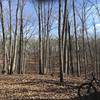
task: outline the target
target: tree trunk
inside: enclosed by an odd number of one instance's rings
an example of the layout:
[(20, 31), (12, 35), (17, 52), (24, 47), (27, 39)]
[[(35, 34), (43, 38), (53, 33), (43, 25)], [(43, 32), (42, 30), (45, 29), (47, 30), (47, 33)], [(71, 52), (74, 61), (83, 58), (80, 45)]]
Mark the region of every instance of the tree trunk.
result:
[[(40, 11), (40, 7), (41, 3), (40, 5), (41, 2), (38, 0), (38, 19), (39, 31), (39, 74), (42, 74), (42, 46), (41, 33), (41, 18)], [(42, 8), (41, 7), (41, 9), (42, 9)], [(41, 13), (42, 13), (42, 12), (41, 11)]]
[(75, 40), (75, 44), (76, 50), (75, 48), (76, 54), (76, 60), (77, 72), (77, 76), (80, 76), (80, 70), (78, 60), (78, 51), (77, 46), (78, 48), (77, 43), (78, 45), (77, 35), (76, 24), (76, 20), (75, 7), (75, 2), (74, 1), (76, 0), (73, 0), (73, 14), (74, 24), (74, 28)]
[(2, 4), (2, 0), (0, 0), (0, 5), (1, 17), (1, 24), (3, 37), (3, 44), (2, 42), (3, 46), (3, 49), (2, 47), (3, 51), (3, 65), (2, 74), (5, 74), (6, 72), (6, 65), (5, 67), (6, 63), (6, 59), (5, 48), (5, 33), (4, 22), (3, 9)]
[(9, 66), (8, 70), (8, 74), (10, 74), (11, 64), (12, 60), (11, 62), (12, 58), (12, 54), (13, 56), (12, 49), (12, 19), (11, 6), (11, 0), (9, 0), (9, 63), (8, 68)]
[(23, 14), (24, 2), (22, 1), (20, 1), (21, 5), (20, 12), (20, 23), (21, 21), (20, 26), (20, 34), (19, 47), (19, 57), (18, 64), (19, 62), (18, 70), (18, 74), (22, 74), (23, 72), (22, 68), (23, 70), (23, 65), (22, 67), (23, 63)]
[(10, 73), (11, 75), (14, 71), (16, 66), (17, 58), (17, 52), (18, 54), (17, 49), (18, 51), (17, 47), (18, 48), (17, 44), (18, 46), (18, 37), (17, 33), (18, 27), (18, 16), (19, 4), (19, 0), (17, 0), (17, 4), (16, 13), (16, 23), (14, 35), (14, 44), (12, 45), (14, 45), (13, 49), (13, 53), (11, 63)]
[(74, 72), (73, 63), (72, 50), (72, 44), (71, 39), (70, 28), (69, 21), (68, 23), (68, 31), (69, 43), (69, 66), (71, 69), (71, 73), (73, 76)]
[(95, 44), (95, 69), (97, 70), (95, 70), (97, 77), (99, 76), (98, 73), (99, 73), (98, 70), (98, 64), (96, 63), (98, 63), (97, 59), (98, 61), (97, 52), (97, 35), (95, 23), (94, 17), (93, 19), (94, 23), (93, 21), (94, 32)]
[(59, 0), (59, 13), (58, 26), (58, 30), (59, 42), (59, 59), (60, 71), (60, 82), (63, 82), (63, 71), (62, 60), (62, 56), (61, 58), (62, 54), (61, 51), (62, 53), (61, 48), (61, 0)]

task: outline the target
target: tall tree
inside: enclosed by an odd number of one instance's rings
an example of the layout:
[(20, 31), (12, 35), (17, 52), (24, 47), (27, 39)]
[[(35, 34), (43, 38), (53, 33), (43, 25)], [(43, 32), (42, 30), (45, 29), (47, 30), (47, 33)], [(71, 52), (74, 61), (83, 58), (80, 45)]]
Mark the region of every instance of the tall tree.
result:
[(11, 65), (12, 56), (11, 58), (12, 54), (11, 56), (12, 52), (12, 17), (11, 4), (11, 0), (8, 1), (9, 5), (9, 63), (8, 68), (9, 66), (8, 71), (9, 74), (10, 72), (9, 73)]
[(5, 50), (5, 32), (4, 21), (3, 8), (2, 4), (2, 0), (0, 0), (0, 9), (1, 13), (0, 11), (1, 15), (0, 18), (1, 16), (1, 23), (2, 29), (3, 41), (2, 45), (3, 43), (3, 49), (2, 47), (3, 53), (3, 66), (2, 73), (4, 74), (6, 72), (6, 68), (5, 64), (6, 66), (5, 62), (6, 64), (5, 59), (6, 59)]
[(76, 24), (76, 19), (75, 6), (75, 0), (71, 0), (74, 2), (72, 2), (73, 8), (73, 16), (74, 24), (74, 28), (75, 40), (75, 44), (76, 50), (75, 48), (76, 54), (76, 60), (77, 72), (77, 76), (80, 76), (80, 69), (78, 61), (78, 45), (77, 47), (78, 43), (77, 35), (77, 31), (76, 27), (77, 29)]
[(95, 19), (93, 17), (93, 21), (94, 33), (95, 43), (94, 41), (95, 47), (95, 71), (97, 75), (97, 78), (99, 76), (99, 72), (98, 63), (98, 59), (97, 52), (98, 54), (97, 49), (97, 34), (95, 22)]
[(41, 13), (42, 13), (40, 8), (41, 4), (42, 3), (38, 0), (38, 20), (39, 32), (39, 74), (42, 74), (42, 43), (41, 40), (42, 42), (41, 37)]
[(18, 70), (18, 74), (24, 73), (23, 72), (23, 12), (25, 0), (21, 0), (20, 2), (21, 6), (20, 7), (20, 33), (19, 46), (19, 57), (18, 64), (19, 62)]
[(61, 0), (59, 0), (59, 12), (58, 25), (58, 30), (59, 42), (59, 60), (60, 72), (60, 82), (63, 82), (63, 72), (62, 59), (61, 54), (62, 56), (61, 51), (62, 53), (61, 48)]
[(49, 61), (49, 39), (50, 33), (49, 35), (50, 31), (50, 2), (48, 2), (48, 8), (47, 21), (47, 32), (46, 45), (46, 73), (50, 72), (48, 71)]
[(66, 64), (66, 61), (67, 57), (66, 57), (67, 43), (67, 34), (68, 30), (67, 32), (68, 20), (68, 7), (67, 0), (63, 1), (65, 2), (64, 11), (63, 23), (62, 32), (62, 61), (63, 71), (66, 72), (66, 66), (67, 68)]
[(17, 50), (18, 46), (17, 48), (18, 44), (17, 46), (18, 42), (18, 38), (17, 40), (18, 36), (18, 16), (19, 4), (19, 0), (17, 0), (17, 4), (16, 13), (16, 17), (15, 15), (16, 19), (15, 29), (14, 36), (14, 42), (13, 46), (14, 44), (13, 49), (13, 53), (11, 63), (10, 73), (11, 75), (14, 71), (16, 66), (17, 60), (17, 55), (18, 51), (17, 53), (18, 49)]
[(71, 37), (70, 28), (70, 24), (68, 20), (68, 33), (69, 45), (68, 44), (69, 52), (69, 61), (70, 59), (69, 63), (68, 61), (71, 71), (72, 76), (74, 73), (73, 63), (72, 50), (72, 44)]
[(50, 68), (49, 62), (50, 58), (49, 60), (50, 54), (49, 56), (50, 52), (49, 50), (50, 44), (49, 46), (50, 42), (49, 44), (50, 39), (50, 35), (51, 23), (51, 17), (53, 5), (53, 0), (49, 0), (51, 1), (46, 4), (48, 5), (47, 9), (48, 7), (47, 11), (46, 24), (46, 42), (45, 40), (46, 44), (46, 47), (45, 45), (46, 53), (45, 51), (46, 55), (45, 59), (46, 61), (46, 67), (45, 65), (46, 69), (46, 73), (50, 72), (49, 71), (49, 66)]

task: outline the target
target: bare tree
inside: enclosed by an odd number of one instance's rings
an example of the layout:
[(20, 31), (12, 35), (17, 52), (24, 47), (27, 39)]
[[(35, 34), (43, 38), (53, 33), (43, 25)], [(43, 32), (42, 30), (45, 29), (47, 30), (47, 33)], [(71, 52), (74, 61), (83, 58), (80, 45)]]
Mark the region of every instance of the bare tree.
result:
[(12, 58), (12, 54), (11, 56), (12, 52), (12, 15), (11, 6), (12, 8), (11, 4), (11, 0), (8, 1), (9, 5), (9, 63), (8, 68), (9, 66), (8, 71), (8, 75), (10, 72), (9, 73), (10, 69), (11, 65), (12, 66), (11, 64), (12, 60), (11, 62)]
[(76, 24), (76, 20), (75, 7), (75, 0), (73, 0), (73, 4), (72, 2), (73, 8), (73, 16), (74, 24), (74, 28), (75, 40), (75, 44), (76, 50), (75, 48), (76, 52), (76, 60), (77, 72), (77, 76), (80, 76), (80, 69), (78, 61), (79, 61), (78, 58), (78, 46), (77, 33)]
[(63, 71), (66, 72), (66, 66), (67, 68), (66, 63), (66, 59), (67, 59), (66, 55), (67, 51), (66, 53), (67, 47), (67, 34), (68, 30), (67, 32), (68, 20), (68, 5), (67, 0), (65, 0), (64, 13), (63, 21), (62, 34), (62, 61)]
[[(72, 40), (71, 41), (70, 24), (68, 20), (68, 39), (69, 39), (69, 45), (68, 45), (68, 48), (69, 48), (69, 61), (68, 64), (71, 70), (71, 73), (73, 75), (74, 74), (74, 68), (73, 68), (73, 57), (72, 57)], [(70, 72), (70, 71), (67, 71)], [(69, 70), (69, 69), (68, 70)]]
[(42, 60), (41, 62), (42, 58), (42, 50), (41, 52), (42, 48), (42, 43), (41, 40), (42, 42), (41, 37), (41, 15), (39, 15), (43, 12), (40, 12), (41, 8), (40, 10), (41, 2), (38, 0), (38, 20), (39, 32), (39, 74), (42, 74)]
[(59, 59), (60, 71), (60, 82), (63, 82), (63, 71), (62, 60), (62, 56), (61, 58), (62, 54), (61, 51), (62, 53), (61, 49), (62, 51), (61, 46), (61, 0), (59, 0), (59, 13), (58, 26), (58, 30), (59, 42)]
[(14, 42), (13, 46), (14, 44), (13, 50), (14, 48), (13, 53), (12, 59), (11, 62), (12, 60), (11, 64), (10, 73), (11, 75), (14, 71), (16, 66), (17, 60), (17, 55), (18, 51), (17, 53), (18, 49), (17, 51), (18, 45), (17, 47), (18, 41), (18, 31), (17, 33), (18, 29), (18, 16), (19, 4), (19, 0), (17, 0), (17, 4), (16, 13), (16, 23), (14, 35)]
[(93, 20), (94, 33), (95, 43), (94, 41), (95, 47), (95, 71), (97, 75), (97, 78), (99, 76), (98, 63), (97, 50), (97, 35), (95, 22), (94, 17)]
[(19, 62), (18, 71), (17, 69), (18, 73), (19, 74), (23, 73), (23, 13), (24, 5), (25, 1), (23, 0), (21, 1), (20, 2), (21, 6), (20, 7), (20, 33), (19, 46), (19, 57), (18, 64)]
[(2, 4), (2, 0), (0, 0), (0, 9), (1, 13), (0, 11), (1, 15), (0, 18), (1, 16), (1, 24), (2, 28), (3, 40), (3, 44), (2, 42), (3, 46), (2, 50), (3, 48), (3, 68), (2, 72), (3, 74), (7, 71), (6, 70), (5, 62), (6, 64), (5, 59), (6, 58), (5, 51), (5, 32), (4, 21), (3, 8)]

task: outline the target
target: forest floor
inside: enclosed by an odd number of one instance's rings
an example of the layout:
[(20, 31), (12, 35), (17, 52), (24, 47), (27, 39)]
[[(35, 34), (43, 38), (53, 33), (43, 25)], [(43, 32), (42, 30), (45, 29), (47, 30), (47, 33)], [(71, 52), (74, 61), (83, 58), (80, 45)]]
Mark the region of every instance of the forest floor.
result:
[(30, 74), (26, 74), (24, 75), (0, 75), (0, 100), (32, 100), (37, 99), (37, 100), (41, 99), (45, 100), (43, 99), (56, 99), (54, 100), (58, 99), (63, 100), (61, 99), (70, 100), (79, 100), (74, 98), (78, 97), (77, 94), (77, 88), (82, 81), (83, 81), (82, 78), (76, 77), (69, 77), (64, 79), (64, 83), (62, 84), (59, 83), (59, 77), (56, 76), (56, 77), (50, 75), (46, 75)]

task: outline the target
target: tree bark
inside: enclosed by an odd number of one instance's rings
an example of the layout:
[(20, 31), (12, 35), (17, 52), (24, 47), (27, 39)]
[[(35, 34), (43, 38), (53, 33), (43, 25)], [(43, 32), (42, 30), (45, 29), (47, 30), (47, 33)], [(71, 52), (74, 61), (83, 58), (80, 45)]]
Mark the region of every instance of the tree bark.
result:
[(5, 74), (6, 72), (6, 65), (5, 67), (6, 63), (6, 59), (5, 48), (5, 32), (4, 21), (3, 8), (2, 4), (2, 0), (0, 0), (0, 9), (1, 13), (0, 11), (1, 15), (1, 25), (2, 29), (3, 41), (2, 45), (3, 43), (3, 49), (2, 47), (3, 51), (3, 65), (2, 74)]
[(18, 55), (17, 57), (18, 49), (17, 50), (18, 46), (18, 31), (17, 33), (18, 27), (18, 16), (19, 4), (19, 0), (17, 0), (17, 4), (16, 13), (16, 23), (14, 35), (14, 48), (13, 46), (14, 50), (13, 49), (14, 52), (12, 58), (11, 62), (12, 60), (11, 65), (10, 73), (11, 75), (14, 71), (16, 67), (17, 59)]
[(60, 71), (60, 82), (63, 82), (63, 71), (62, 60), (62, 56), (61, 58), (62, 54), (61, 51), (62, 53), (61, 48), (61, 0), (59, 0), (59, 12), (58, 25), (58, 30), (59, 42), (59, 59)]
[[(41, 33), (41, 18), (40, 11), (40, 7), (41, 3), (40, 5), (41, 2), (38, 0), (38, 20), (39, 32), (39, 74), (42, 74), (42, 46)], [(41, 7), (41, 9), (42, 9), (42, 8)], [(41, 13), (42, 13), (42, 12), (41, 11)]]
[(76, 0), (73, 0), (73, 5), (72, 3), (73, 7), (73, 16), (74, 24), (74, 28), (75, 40), (75, 44), (76, 50), (75, 48), (76, 54), (76, 60), (77, 72), (77, 76), (80, 76), (80, 70), (78, 60), (78, 48), (77, 43), (78, 45), (77, 35), (76, 24), (76, 20), (75, 7), (75, 2), (74, 1)]
[(19, 2), (21, 3), (20, 13), (20, 23), (21, 21), (20, 26), (20, 34), (19, 47), (19, 55), (18, 64), (19, 62), (18, 70), (18, 74), (22, 74), (23, 72), (23, 12), (24, 4), (23, 0)]

